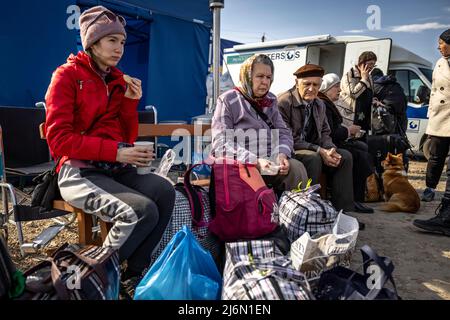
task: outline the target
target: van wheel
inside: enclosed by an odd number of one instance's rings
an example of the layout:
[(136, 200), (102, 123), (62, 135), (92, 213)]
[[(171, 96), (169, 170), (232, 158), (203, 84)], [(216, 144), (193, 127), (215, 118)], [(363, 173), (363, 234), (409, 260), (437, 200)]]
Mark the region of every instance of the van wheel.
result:
[(424, 157), (428, 160), (429, 160), (430, 156), (430, 145), (431, 139), (428, 137), (423, 144), (422, 149)]

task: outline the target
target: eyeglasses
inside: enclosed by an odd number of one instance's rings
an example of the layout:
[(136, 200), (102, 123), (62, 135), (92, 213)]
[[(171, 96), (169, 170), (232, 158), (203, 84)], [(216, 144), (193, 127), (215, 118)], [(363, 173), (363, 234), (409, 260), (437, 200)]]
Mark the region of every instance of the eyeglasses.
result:
[(90, 23), (89, 24), (86, 29), (87, 29), (95, 23), (100, 22), (106, 23), (113, 22), (117, 20), (125, 27), (126, 25), (126, 21), (121, 15), (117, 15), (109, 11), (104, 11), (100, 14)]

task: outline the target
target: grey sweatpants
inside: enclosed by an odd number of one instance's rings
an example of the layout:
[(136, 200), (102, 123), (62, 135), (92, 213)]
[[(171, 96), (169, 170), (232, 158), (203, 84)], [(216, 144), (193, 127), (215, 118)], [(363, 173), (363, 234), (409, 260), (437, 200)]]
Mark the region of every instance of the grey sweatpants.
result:
[(118, 249), (121, 262), (127, 260), (128, 269), (138, 274), (148, 266), (153, 250), (157, 247), (170, 219), (175, 199), (175, 192), (170, 182), (160, 176), (152, 174), (138, 175), (135, 168), (130, 167), (112, 171), (93, 168), (78, 168), (66, 163), (62, 167), (59, 173), (58, 182), (62, 198), (74, 207), (82, 209), (86, 213), (93, 214), (105, 221), (114, 223), (103, 245)]

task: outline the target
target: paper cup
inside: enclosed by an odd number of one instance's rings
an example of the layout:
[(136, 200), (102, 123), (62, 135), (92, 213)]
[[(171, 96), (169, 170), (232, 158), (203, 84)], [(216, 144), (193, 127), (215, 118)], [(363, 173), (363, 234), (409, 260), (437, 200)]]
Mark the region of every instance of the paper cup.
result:
[[(136, 141), (134, 144), (134, 146), (141, 146), (146, 147), (150, 150), (148, 151), (154, 151), (154, 142), (146, 141)], [(137, 167), (137, 174), (141, 175), (145, 175), (146, 174), (151, 173), (151, 161), (149, 161), (148, 166), (142, 167)]]

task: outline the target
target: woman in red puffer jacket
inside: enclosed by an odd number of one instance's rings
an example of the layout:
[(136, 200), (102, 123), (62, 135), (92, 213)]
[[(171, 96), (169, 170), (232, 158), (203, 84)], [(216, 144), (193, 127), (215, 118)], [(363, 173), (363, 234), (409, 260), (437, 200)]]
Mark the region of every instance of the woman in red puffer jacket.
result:
[(103, 220), (114, 224), (103, 245), (119, 250), (120, 261), (127, 260), (127, 269), (123, 275), (124, 280), (139, 276), (149, 263), (152, 252), (159, 242), (171, 216), (175, 195), (173, 187), (166, 179), (154, 174), (138, 175), (135, 167), (147, 166), (154, 156), (154, 152), (146, 147), (133, 145), (138, 133), (138, 121), (137, 106), (142, 94), (141, 81), (124, 75), (116, 66), (123, 55), (126, 36), (124, 19), (102, 6), (97, 6), (83, 12), (80, 18), (80, 32), (84, 51), (69, 57), (66, 64), (59, 67), (54, 73), (46, 95), (47, 113), (45, 129), (48, 143), (54, 158), (59, 159), (58, 172), (58, 183), (63, 199), (72, 205)]

